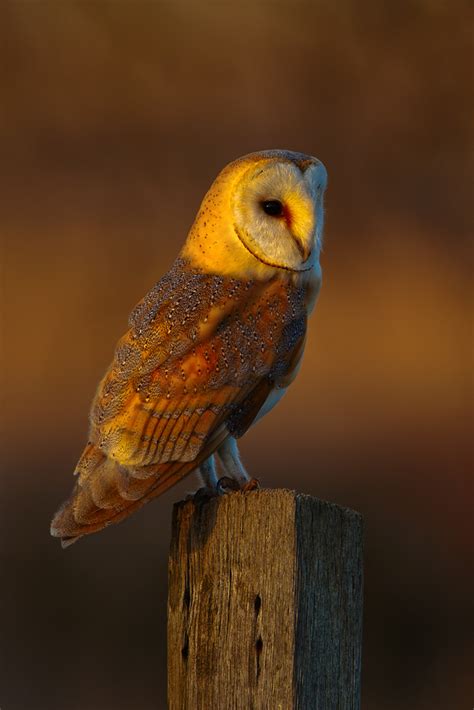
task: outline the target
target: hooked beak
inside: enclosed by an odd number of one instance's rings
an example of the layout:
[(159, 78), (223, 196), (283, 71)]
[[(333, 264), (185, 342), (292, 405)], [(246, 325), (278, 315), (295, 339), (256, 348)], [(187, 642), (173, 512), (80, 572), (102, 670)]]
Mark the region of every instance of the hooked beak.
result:
[(299, 238), (294, 235), (292, 235), (295, 243), (300, 254), (302, 259), (302, 263), (305, 263), (309, 258), (311, 256), (312, 250), (311, 246), (304, 244)]

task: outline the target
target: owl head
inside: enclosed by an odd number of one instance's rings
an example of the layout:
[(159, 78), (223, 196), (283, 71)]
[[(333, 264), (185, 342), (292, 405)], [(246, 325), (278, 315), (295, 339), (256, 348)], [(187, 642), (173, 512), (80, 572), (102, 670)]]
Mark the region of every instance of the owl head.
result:
[(217, 177), (203, 201), (182, 253), (195, 266), (207, 271), (229, 275), (240, 278), (269, 278), (277, 271), (299, 274), (318, 269), (323, 227), (323, 196), (327, 181), (327, 171), (319, 159), (303, 154), (280, 150), (270, 150), (247, 155), (229, 164)]

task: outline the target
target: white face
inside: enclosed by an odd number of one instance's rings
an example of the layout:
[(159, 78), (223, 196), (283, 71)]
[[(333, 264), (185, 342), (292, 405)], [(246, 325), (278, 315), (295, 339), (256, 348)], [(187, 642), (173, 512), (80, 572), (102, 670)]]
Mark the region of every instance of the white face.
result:
[(294, 162), (277, 160), (250, 167), (239, 181), (232, 196), (232, 210), (236, 234), (244, 245), (257, 259), (269, 265), (296, 271), (310, 270), (318, 260), (322, 238), (323, 216), (323, 195), (327, 181), (327, 174), (323, 164), (315, 160), (302, 170)]

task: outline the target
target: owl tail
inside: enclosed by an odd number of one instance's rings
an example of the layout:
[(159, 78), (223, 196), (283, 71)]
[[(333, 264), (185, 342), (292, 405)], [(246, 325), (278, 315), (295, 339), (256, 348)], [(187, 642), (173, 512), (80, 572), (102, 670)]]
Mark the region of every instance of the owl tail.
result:
[(81, 537), (96, 532), (109, 525), (120, 522), (152, 498), (163, 492), (196, 466), (196, 464), (176, 462), (133, 470), (120, 465), (116, 460), (109, 458), (93, 444), (88, 444), (80, 459), (76, 470), (77, 480), (71, 496), (59, 509), (52, 520), (50, 532), (52, 536), (61, 538), (62, 548), (68, 547)]

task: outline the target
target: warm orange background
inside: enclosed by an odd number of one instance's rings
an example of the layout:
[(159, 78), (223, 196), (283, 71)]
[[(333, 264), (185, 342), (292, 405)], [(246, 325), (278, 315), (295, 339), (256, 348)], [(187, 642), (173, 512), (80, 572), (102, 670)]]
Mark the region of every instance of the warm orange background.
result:
[(249, 470), (267, 486), (288, 486), (359, 509), (366, 520), (366, 597), (362, 708), (369, 710), (441, 710), (471, 707), (472, 522), (469, 367), (470, 325), (469, 155), (473, 147), (468, 3), (434, 1), (338, 2), (87, 2), (3, 1), (0, 13), (0, 222), (2, 273), (2, 401), (0, 703), (2, 710), (153, 710), (165, 708), (166, 565), (172, 503), (194, 484), (190, 479), (126, 522), (63, 552), (47, 532), (51, 514), (73, 486), (72, 471), (86, 438), (88, 405), (133, 305), (168, 268), (180, 247), (204, 192), (221, 167), (242, 153), (276, 146), (316, 154), (329, 170), (323, 287), (300, 376), (279, 407), (243, 439), (242, 451)]

